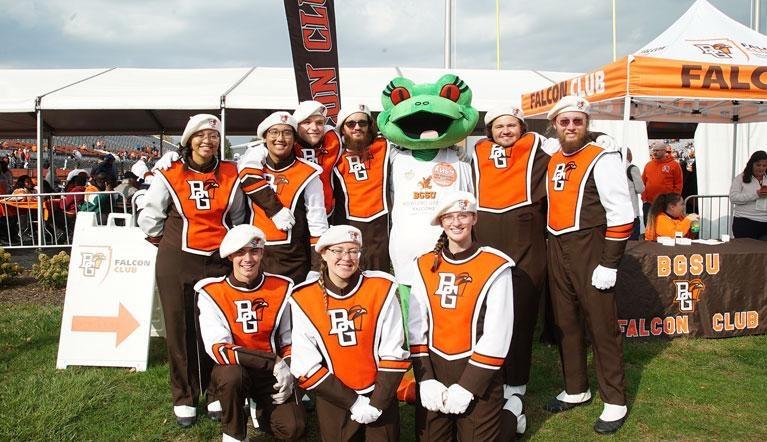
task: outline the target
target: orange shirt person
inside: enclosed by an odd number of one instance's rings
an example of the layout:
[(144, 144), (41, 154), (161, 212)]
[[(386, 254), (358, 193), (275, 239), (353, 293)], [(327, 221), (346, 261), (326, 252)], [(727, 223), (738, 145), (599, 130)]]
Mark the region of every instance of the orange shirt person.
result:
[(666, 193), (660, 195), (654, 200), (649, 213), (649, 221), (645, 231), (645, 239), (653, 241), (662, 236), (674, 238), (678, 231), (685, 237), (691, 237), (691, 226), (694, 221), (699, 221), (699, 215), (694, 213), (684, 216), (684, 201), (680, 194), (676, 193)]

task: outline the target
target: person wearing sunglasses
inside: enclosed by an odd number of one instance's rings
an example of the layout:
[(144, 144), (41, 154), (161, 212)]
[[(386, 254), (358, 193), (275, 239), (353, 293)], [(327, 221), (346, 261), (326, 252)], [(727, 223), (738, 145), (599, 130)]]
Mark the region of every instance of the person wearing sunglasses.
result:
[(605, 407), (593, 427), (597, 433), (606, 434), (618, 431), (625, 421), (627, 413), (623, 363), (623, 338), (617, 326), (617, 310), (614, 297), (617, 269), (633, 227), (633, 210), (628, 191), (627, 179), (619, 152), (606, 150), (590, 142), (588, 133), (590, 105), (586, 99), (578, 96), (565, 96), (548, 112), (548, 119), (556, 131), (561, 150), (552, 156), (547, 169), (547, 186), (548, 208), (547, 227), (549, 232), (548, 251), (549, 282), (555, 320), (558, 330), (565, 389), (545, 405), (547, 411), (557, 413), (590, 403), (592, 398), (588, 383), (585, 336), (587, 327), (593, 349), (599, 391)]
[(399, 406), (396, 396), (396, 390), (404, 374), (410, 368), (409, 353), (406, 349), (402, 315), (397, 293), (397, 284), (390, 274), (378, 271), (360, 270), (359, 263), (364, 251), (362, 234), (359, 229), (346, 225), (337, 225), (328, 229), (314, 246), (322, 261), (320, 273), (295, 288), (290, 299), (293, 326), (291, 372), (298, 380), (301, 388), (315, 392), (317, 417), (321, 439), (327, 441), (373, 440), (399, 441)]
[(220, 246), (220, 256), (232, 262), (232, 271), (227, 275), (203, 279), (197, 283), (200, 331), (205, 350), (215, 363), (211, 375), (211, 381), (222, 407), (221, 424), (224, 442), (247, 440), (247, 419), (243, 403), (249, 399), (252, 409), (259, 409), (259, 427), (279, 440), (300, 440), (304, 432), (306, 419), (304, 409), (296, 399), (289, 367), (291, 350), (290, 308), (287, 302), (294, 283), (287, 278), (261, 271), (261, 263), (264, 255), (265, 235), (260, 229), (247, 224), (241, 224), (229, 230)]
[[(247, 207), (239, 183), (236, 163), (218, 160), (221, 143), (221, 121), (212, 114), (199, 114), (190, 118), (182, 135), (179, 148), (179, 159), (171, 162), (169, 168), (159, 171), (144, 197), (145, 206), (138, 216), (138, 225), (147, 236), (148, 241), (158, 246), (156, 277), (164, 318), (174, 413), (179, 426), (188, 427), (196, 423), (198, 396), (206, 391), (213, 362), (205, 354), (197, 333), (196, 296), (194, 285), (203, 278), (227, 274), (232, 266), (218, 254), (218, 248), (230, 228), (245, 222)], [(220, 406), (211, 394), (207, 394), (208, 412), (213, 419), (220, 415)]]
[(287, 112), (281, 111), (273, 113), (260, 123), (257, 129), (258, 136), (265, 140), (267, 154), (264, 162), (263, 175), (282, 205), (290, 210), (295, 221), (294, 225), (286, 231), (279, 229), (258, 204), (251, 204), (252, 214), (250, 223), (264, 232), (266, 236), (266, 253), (263, 261), (264, 271), (289, 277), (296, 283), (304, 281), (310, 269), (319, 267), (318, 259), (312, 252), (311, 247), (328, 227), (325, 209), (320, 166), (295, 156), (294, 149), (297, 124), (295, 118)]
[(389, 254), (389, 210), (387, 196), (389, 150), (386, 140), (377, 133), (370, 109), (364, 103), (342, 108), (338, 116), (337, 130), (342, 134), (343, 150), (340, 158), (333, 169), (334, 173), (334, 191), (336, 203), (333, 219), (335, 224), (348, 224), (358, 228), (366, 239), (366, 252), (361, 263), (362, 269), (371, 270), (390, 271), (391, 265)]
[(512, 274), (513, 260), (499, 250), (477, 244), (473, 234), (477, 219), (477, 201), (470, 192), (454, 191), (439, 197), (430, 225), (441, 227), (443, 231), (433, 251), (419, 256), (413, 265), (416, 278), (411, 290), (408, 326), (410, 350), (420, 401), (416, 406), (416, 428), (418, 440), (438, 441), (501, 440), (504, 379), (502, 369), (509, 347), (515, 320)]
[(296, 156), (318, 165), (321, 169), (320, 180), (323, 186), (324, 201), (327, 217), (333, 213), (334, 203), (332, 181), (332, 169), (337, 162), (341, 153), (341, 141), (339, 135), (332, 126), (326, 124), (328, 115), (326, 106), (317, 101), (310, 100), (299, 103), (293, 114), (297, 124), (297, 136), (295, 140), (294, 151)]

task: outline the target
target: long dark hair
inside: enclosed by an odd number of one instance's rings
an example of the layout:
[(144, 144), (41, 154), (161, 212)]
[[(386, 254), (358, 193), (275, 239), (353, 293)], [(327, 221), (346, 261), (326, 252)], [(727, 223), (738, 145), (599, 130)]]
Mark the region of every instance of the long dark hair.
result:
[(745, 167), (742, 175), (742, 179), (743, 183), (750, 183), (753, 175), (753, 164), (759, 161), (767, 160), (767, 152), (762, 150), (758, 150), (753, 153), (747, 163)]
[(654, 200), (651, 206), (648, 217), (647, 222), (646, 230), (654, 231), (655, 226), (654, 226), (656, 217), (660, 214), (665, 212), (668, 206), (676, 203), (682, 200), (682, 196), (677, 193), (665, 193), (657, 196)]

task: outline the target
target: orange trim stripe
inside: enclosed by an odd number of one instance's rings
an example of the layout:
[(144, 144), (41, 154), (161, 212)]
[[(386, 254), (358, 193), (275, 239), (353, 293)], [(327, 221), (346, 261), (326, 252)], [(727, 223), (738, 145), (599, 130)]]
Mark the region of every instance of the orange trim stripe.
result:
[(407, 370), (410, 366), (412, 364), (408, 361), (379, 360), (379, 368)]
[(291, 356), (292, 354), (292, 346), (290, 345), (289, 345), (282, 347), (282, 349), (280, 350), (280, 354), (282, 358), (286, 358)]
[(428, 346), (426, 345), (412, 345), (411, 344), (410, 349), (411, 356), (425, 355), (428, 354)]
[(622, 225), (609, 227), (608, 226), (605, 236), (607, 238), (613, 238), (620, 239), (629, 238), (633, 229), (633, 222)]
[(303, 376), (299, 378), (299, 386), (304, 389), (308, 390), (314, 388), (330, 371), (325, 367), (320, 367), (315, 373), (308, 377)]
[(217, 343), (212, 346), (214, 355), (216, 356), (216, 362), (221, 365), (230, 365), (238, 363), (238, 359), (235, 350), (240, 347), (227, 343)]
[(319, 239), (319, 237), (310, 237), (310, 243), (311, 245), (315, 245)]
[(476, 352), (471, 355), (470, 359), (476, 362), (487, 365), (498, 366), (502, 366), (504, 362), (504, 358), (500, 358), (488, 356), (483, 355)]

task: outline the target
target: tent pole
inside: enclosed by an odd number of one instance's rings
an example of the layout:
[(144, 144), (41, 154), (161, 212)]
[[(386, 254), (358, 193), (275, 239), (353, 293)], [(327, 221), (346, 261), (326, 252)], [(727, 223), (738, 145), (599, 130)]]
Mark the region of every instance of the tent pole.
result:
[(221, 111), (222, 135), (220, 143), (220, 156), (222, 160), (227, 160), (226, 155), (225, 147), (226, 143), (226, 115), (225, 108), (222, 101)]
[(737, 134), (738, 126), (738, 122), (734, 120), (733, 125), (733, 131), (732, 154), (732, 177), (737, 175), (736, 167), (737, 141), (738, 137)]
[(37, 116), (36, 127), (37, 162), (36, 166), (37, 172), (37, 192), (38, 196), (37, 201), (37, 233), (38, 247), (42, 247), (43, 229), (43, 211), (42, 198), (40, 195), (43, 189), (42, 164), (42, 111), (40, 108), (40, 98), (38, 97), (36, 105), (37, 110), (36, 112)]

